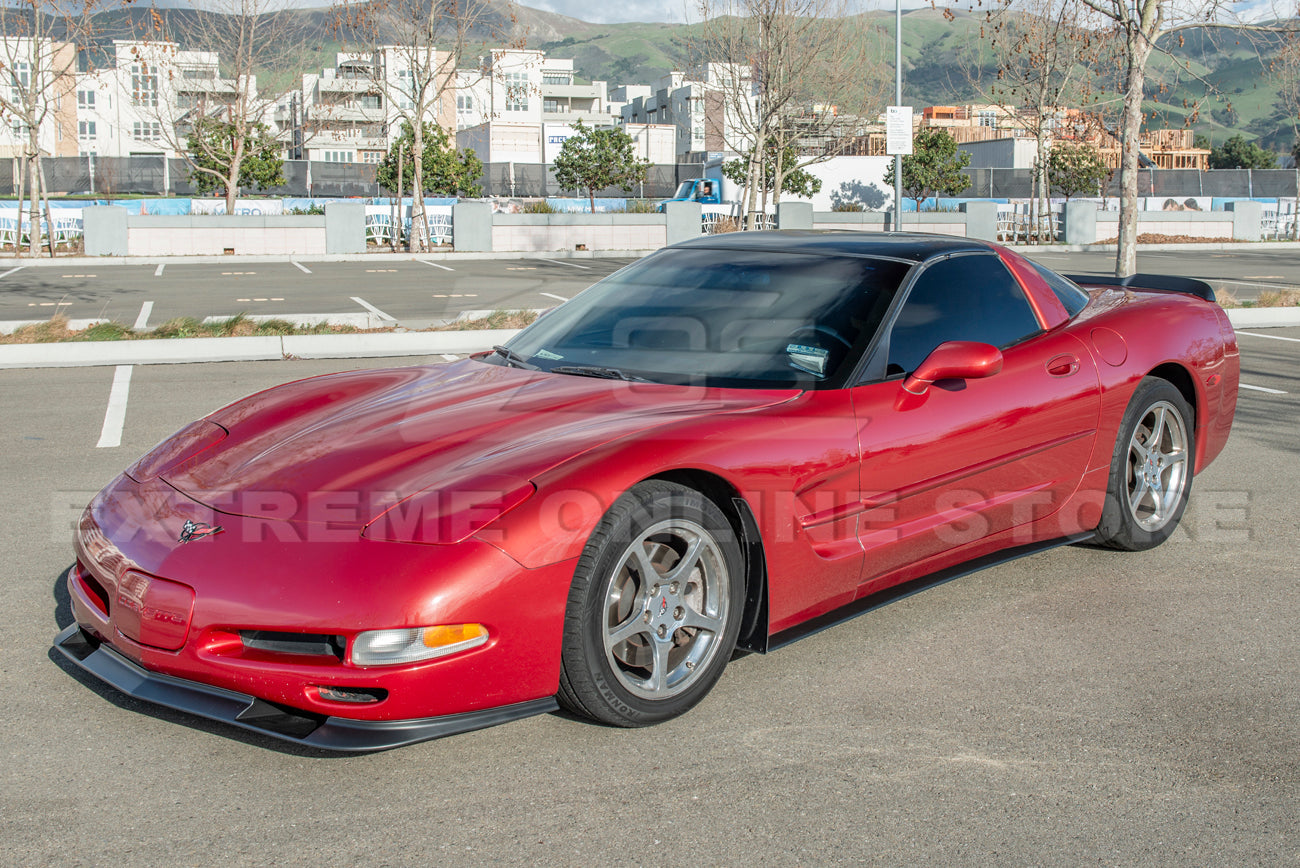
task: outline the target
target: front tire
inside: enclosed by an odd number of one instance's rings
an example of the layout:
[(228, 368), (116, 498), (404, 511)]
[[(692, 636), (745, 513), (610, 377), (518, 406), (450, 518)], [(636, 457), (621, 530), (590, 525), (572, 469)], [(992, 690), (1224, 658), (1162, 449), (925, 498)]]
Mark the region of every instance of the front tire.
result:
[(695, 490), (654, 479), (635, 486), (616, 501), (594, 531), (577, 565), (567, 604), (559, 700), (569, 711), (609, 724), (631, 727), (661, 722), (686, 712), (704, 697), (720, 677), (735, 646), (745, 597), (743, 557), (730, 522), (717, 506)]
[(1147, 550), (1161, 544), (1172, 534), (1183, 514), (1190, 495), (1195, 451), (1193, 411), (1183, 395), (1167, 381), (1149, 376), (1139, 384), (1124, 415), (1112, 460), (1107, 496), (1096, 541), (1113, 548), (1130, 551)]

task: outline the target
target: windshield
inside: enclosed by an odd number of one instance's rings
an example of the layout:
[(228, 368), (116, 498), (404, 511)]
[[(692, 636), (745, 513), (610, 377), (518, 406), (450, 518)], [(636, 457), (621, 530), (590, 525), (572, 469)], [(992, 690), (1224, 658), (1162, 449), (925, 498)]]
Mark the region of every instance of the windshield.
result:
[[(522, 331), (508, 345), (514, 361), (559, 373), (578, 374), (581, 366), (605, 368), (601, 373), (665, 383), (751, 388), (826, 388), (840, 386), (874, 334), (910, 265), (892, 260), (748, 250), (670, 249), (654, 254), (606, 278)], [(504, 365), (506, 357), (498, 353), (488, 361)]]
[(690, 197), (694, 182), (687, 181), (680, 184), (673, 198), (675, 199), (686, 199)]

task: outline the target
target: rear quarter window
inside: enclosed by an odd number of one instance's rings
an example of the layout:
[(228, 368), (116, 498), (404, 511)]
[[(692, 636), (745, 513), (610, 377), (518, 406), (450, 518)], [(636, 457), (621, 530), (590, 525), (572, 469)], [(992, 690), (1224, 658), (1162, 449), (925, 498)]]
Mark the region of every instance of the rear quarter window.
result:
[(1070, 317), (1077, 315), (1087, 303), (1090, 296), (1083, 290), (1071, 281), (1052, 271), (1032, 261), (1030, 263), (1047, 284), (1058, 299), (1066, 309)]

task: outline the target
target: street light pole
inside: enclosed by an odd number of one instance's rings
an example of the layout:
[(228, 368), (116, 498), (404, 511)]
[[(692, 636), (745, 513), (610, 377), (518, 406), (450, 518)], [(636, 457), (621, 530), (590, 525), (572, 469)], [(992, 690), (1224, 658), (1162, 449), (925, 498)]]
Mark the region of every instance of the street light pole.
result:
[[(896, 76), (895, 106), (902, 106), (902, 45), (901, 34), (902, 0), (896, 0), (896, 18), (895, 22), (896, 36), (896, 50), (895, 54)], [(901, 230), (902, 212), (902, 155), (897, 153), (894, 157), (894, 212), (892, 229), (896, 231)]]

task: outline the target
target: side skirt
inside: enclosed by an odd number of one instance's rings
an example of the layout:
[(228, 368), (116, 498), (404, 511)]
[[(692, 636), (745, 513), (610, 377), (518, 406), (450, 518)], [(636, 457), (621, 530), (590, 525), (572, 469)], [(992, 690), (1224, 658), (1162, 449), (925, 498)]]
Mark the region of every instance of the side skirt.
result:
[(1001, 551), (968, 561), (855, 600), (844, 606), (770, 636), (763, 651), (772, 651), (889, 604), (961, 577), (998, 565), (1063, 546), (1091, 541), (1094, 533), (1085, 533), (1062, 538), (1029, 544)]

